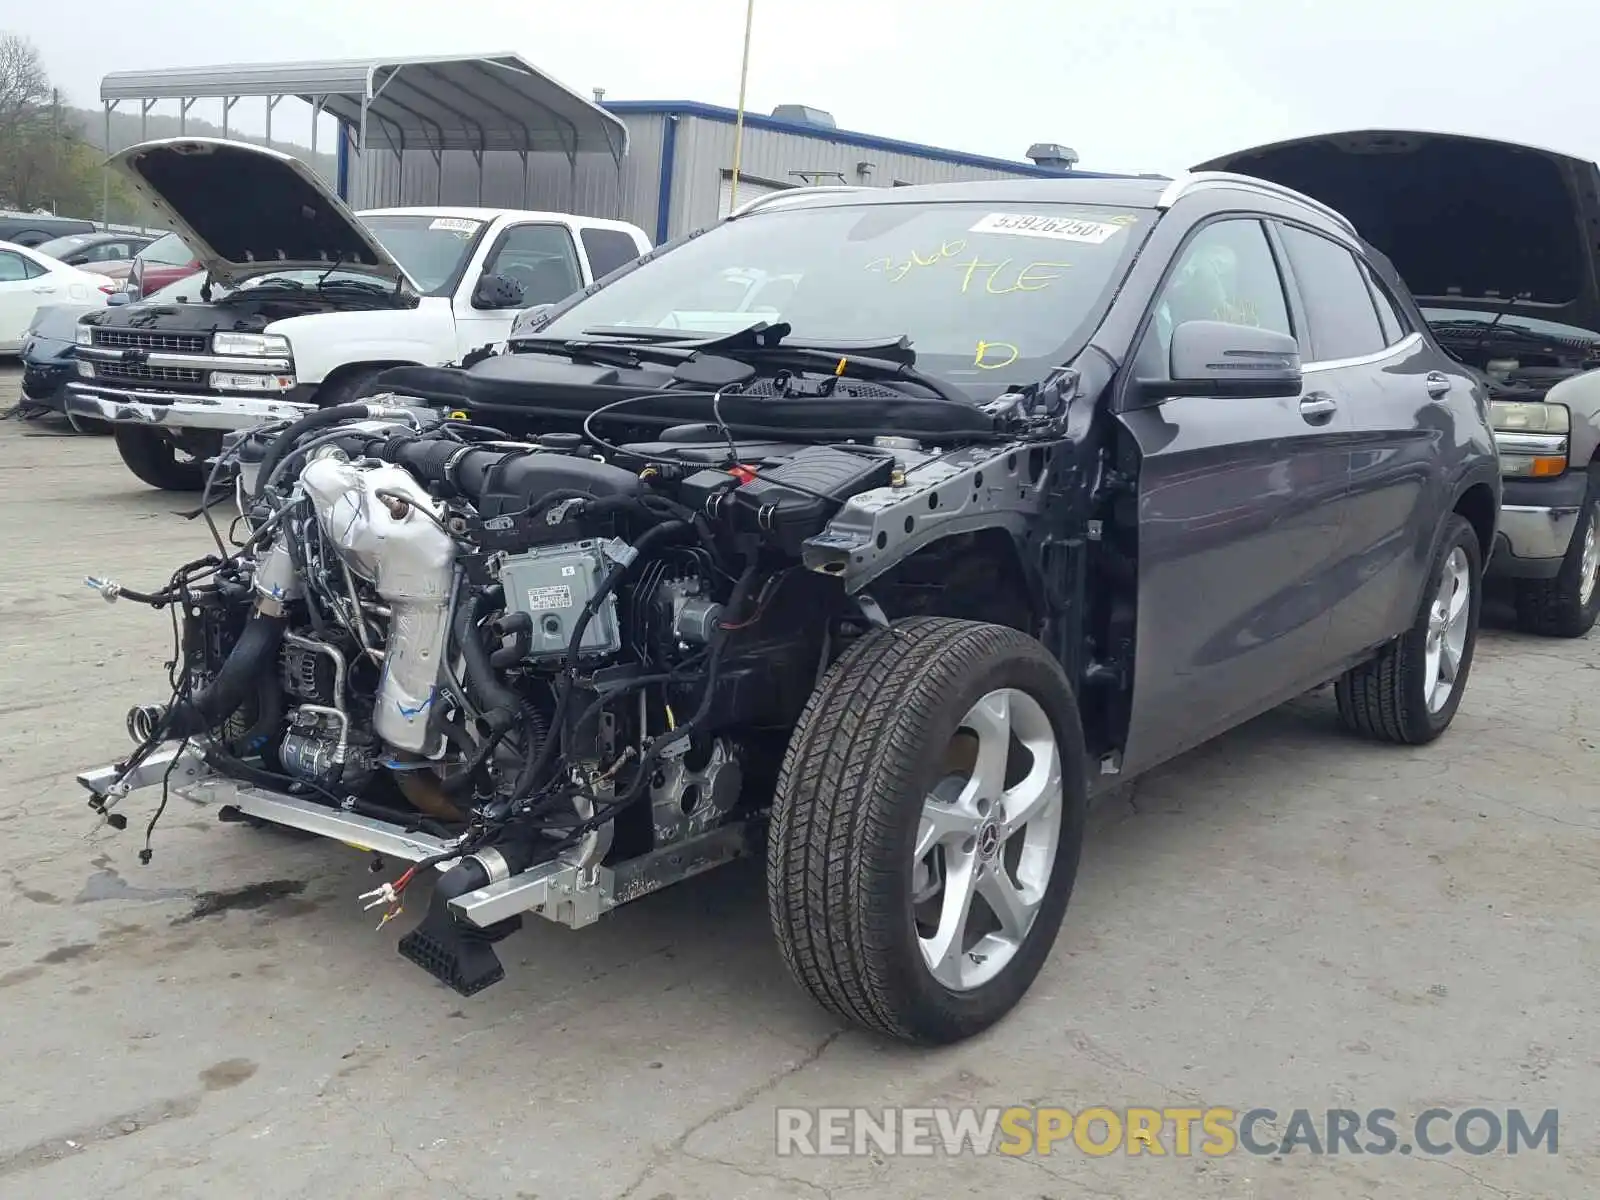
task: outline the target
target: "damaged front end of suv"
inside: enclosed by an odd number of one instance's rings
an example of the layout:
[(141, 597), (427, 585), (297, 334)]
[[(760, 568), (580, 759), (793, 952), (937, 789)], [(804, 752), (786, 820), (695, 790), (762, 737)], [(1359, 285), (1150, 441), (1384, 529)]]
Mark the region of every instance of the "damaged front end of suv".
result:
[[(896, 1003), (829, 1005), (891, 1035), (938, 1042), (975, 1032), (1014, 1004), (1049, 951), (1076, 865), (1084, 798), (1082, 734), (1068, 681), (1083, 669), (1094, 448), (1075, 355), (1109, 302), (1142, 234), (1132, 217), (1099, 223), (1088, 206), (1060, 207), (1061, 229), (1078, 229), (1070, 288), (1057, 243), (983, 237), (988, 205), (856, 202), (842, 196), (787, 224), (736, 218), (545, 314), (510, 353), (462, 370), (411, 368), (386, 375), (382, 395), (257, 430), (226, 450), (215, 476), (233, 474), (244, 531), (148, 593), (93, 579), (105, 596), (176, 610), (182, 631), (171, 692), (129, 712), (130, 755), (80, 777), (97, 812), (119, 825), (130, 792), (158, 787), (245, 819), (310, 831), (409, 865), (361, 899), (389, 920), (437, 870), (426, 914), (398, 943), (401, 953), (464, 995), (503, 977), (494, 946), (530, 913), (577, 928), (634, 899), (766, 846), (780, 944), (803, 977), (825, 897), (796, 873), (797, 847), (850, 836), (835, 805), (883, 806), (897, 754), (942, 763), (956, 798), (985, 769), (1022, 801), (934, 830), (910, 808), (893, 809), (914, 900), (903, 915), (934, 979), (949, 980), (959, 1001), (928, 1004), (908, 978)], [(785, 301), (782, 321), (742, 276), (741, 309), (721, 309), (708, 256), (782, 243), (787, 262), (842, 261), (807, 277), (814, 305), (862, 302), (856, 314)], [(976, 692), (933, 747), (875, 745), (871, 723), (973, 663)], [(941, 895), (970, 867), (996, 929), (951, 941), (941, 925)], [(973, 313), (951, 313), (964, 293), (993, 334), (975, 341)], [(836, 337), (840, 325), (884, 337)]]

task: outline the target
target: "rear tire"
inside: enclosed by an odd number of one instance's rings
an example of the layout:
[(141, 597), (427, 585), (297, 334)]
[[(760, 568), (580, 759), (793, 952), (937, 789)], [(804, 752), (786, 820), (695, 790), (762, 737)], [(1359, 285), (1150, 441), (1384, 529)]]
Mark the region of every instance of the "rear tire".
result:
[(831, 669), (810, 699), (789, 743), (776, 791), (768, 851), (768, 905), (776, 937), (793, 978), (826, 1009), (859, 1026), (903, 1041), (939, 1045), (972, 1036), (1001, 1018), (1022, 999), (1049, 954), (1064, 915), (1079, 862), (1087, 801), (1085, 754), (1077, 705), (1063, 670), (1041, 643), (1011, 628), (942, 618), (916, 618), (864, 637)]
[(117, 424), (112, 431), (119, 455), (135, 476), (154, 488), (172, 491), (201, 491), (204, 485), (208, 469), (201, 457), (184, 458), (175, 444), (155, 431), (135, 425)]
[(1336, 683), (1335, 694), (1340, 721), (1347, 729), (1376, 740), (1417, 746), (1436, 739), (1450, 725), (1465, 690), (1475, 647), (1481, 602), (1482, 558), (1477, 534), (1463, 517), (1452, 513), (1446, 520), (1425, 589), (1421, 609), (1411, 629), (1379, 651), (1373, 658), (1349, 671)]
[(1576, 638), (1588, 633), (1600, 615), (1600, 487), (1591, 473), (1579, 520), (1558, 574), (1550, 580), (1520, 580), (1516, 582), (1515, 598), (1518, 627), (1525, 632), (1546, 637)]

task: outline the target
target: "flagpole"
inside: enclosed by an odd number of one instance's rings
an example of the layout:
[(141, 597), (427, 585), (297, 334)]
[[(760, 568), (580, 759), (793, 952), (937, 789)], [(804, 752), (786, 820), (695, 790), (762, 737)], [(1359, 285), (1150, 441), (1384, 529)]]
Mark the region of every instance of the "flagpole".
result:
[(742, 158), (742, 147), (747, 84), (750, 58), (751, 35), (755, 0), (747, 0), (747, 8), (735, 129), (735, 137), (730, 195), (730, 211), (736, 208)]

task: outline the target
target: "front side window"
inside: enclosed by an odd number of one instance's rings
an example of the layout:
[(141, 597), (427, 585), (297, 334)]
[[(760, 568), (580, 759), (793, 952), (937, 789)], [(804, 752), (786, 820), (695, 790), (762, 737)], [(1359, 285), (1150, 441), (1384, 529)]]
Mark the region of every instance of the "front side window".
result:
[(565, 227), (551, 224), (526, 224), (512, 227), (505, 233), (485, 264), (484, 273), (502, 276), (523, 286), (523, 305), (554, 304), (583, 287), (571, 234)]
[(1186, 243), (1154, 306), (1154, 315), (1138, 352), (1136, 376), (1143, 379), (1169, 379), (1171, 337), (1177, 326), (1190, 321), (1218, 321), (1267, 329), (1288, 335), (1293, 333), (1284, 287), (1270, 243), (1260, 222), (1253, 219), (1226, 219), (1204, 226)]
[(541, 332), (555, 338), (581, 338), (588, 329), (623, 326), (715, 337), (762, 322), (789, 324), (791, 340), (823, 343), (910, 339), (920, 369), (972, 387), (1036, 380), (1079, 350), (1145, 236), (1149, 213), (1092, 205), (901, 202), (842, 198), (819, 205), (776, 205), (719, 225), (626, 274), (561, 313)]
[(1307, 361), (1332, 361), (1360, 357), (1380, 352), (1388, 345), (1369, 289), (1357, 259), (1347, 248), (1330, 239), (1295, 226), (1280, 226), (1285, 247), (1307, 315), (1309, 347), (1302, 338), (1302, 352)]

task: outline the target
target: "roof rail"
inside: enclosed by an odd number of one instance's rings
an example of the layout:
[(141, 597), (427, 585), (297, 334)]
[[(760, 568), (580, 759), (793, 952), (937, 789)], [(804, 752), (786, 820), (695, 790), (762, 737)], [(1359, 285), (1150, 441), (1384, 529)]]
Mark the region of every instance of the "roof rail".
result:
[(814, 185), (782, 189), (764, 194), (740, 206), (729, 214), (727, 220), (740, 217), (781, 200), (819, 194), (856, 192), (868, 189), (858, 185)]
[(1238, 173), (1221, 171), (1200, 171), (1179, 175), (1164, 189), (1155, 206), (1161, 209), (1169, 209), (1180, 198), (1192, 192), (1210, 188), (1225, 187), (1254, 191), (1299, 202), (1320, 212), (1354, 235), (1360, 236), (1354, 225), (1345, 215), (1321, 201), (1286, 186), (1262, 178)]

